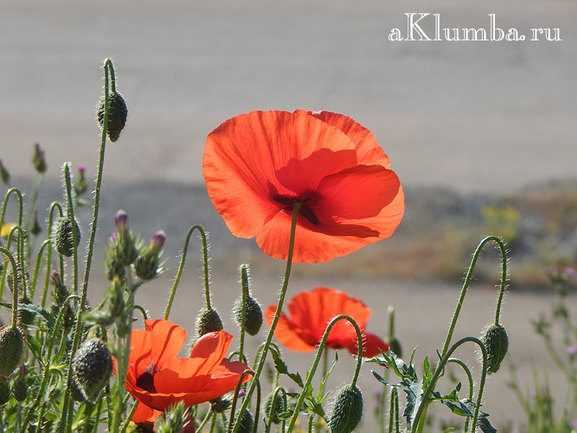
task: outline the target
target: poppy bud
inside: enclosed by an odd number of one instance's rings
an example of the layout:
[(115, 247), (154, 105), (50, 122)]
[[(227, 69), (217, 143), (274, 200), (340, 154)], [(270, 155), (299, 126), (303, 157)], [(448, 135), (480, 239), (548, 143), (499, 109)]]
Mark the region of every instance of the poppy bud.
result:
[(226, 398), (219, 397), (211, 402), (211, 408), (213, 412), (218, 413), (223, 413), (230, 408), (231, 404), (231, 403), (230, 399)]
[(116, 256), (114, 247), (112, 245), (115, 241), (116, 236), (114, 236), (109, 246), (106, 251), (105, 262), (105, 268), (107, 279), (112, 282), (115, 278), (124, 279), (126, 274), (125, 267), (120, 262)]
[(52, 236), (53, 236), (53, 243), (55, 246), (57, 252), (64, 256), (68, 257), (72, 256), (75, 248), (79, 245), (81, 236), (80, 229), (77, 221), (73, 220), (66, 216), (62, 216), (57, 219), (55, 224)]
[[(274, 392), (267, 397), (265, 404), (265, 416), (268, 417), (270, 416), (270, 421), (274, 424), (279, 424), (282, 420), (279, 415), (287, 411), (288, 405), (286, 394), (282, 392), (277, 392), (276, 397)], [(273, 398), (274, 400), (274, 407), (273, 404)]]
[(39, 174), (42, 174), (46, 172), (47, 167), (45, 158), (45, 154), (39, 143), (35, 143), (34, 147), (34, 151), (32, 161), (34, 167)]
[[(256, 335), (260, 331), (263, 321), (263, 316), (261, 307), (256, 299), (249, 295), (246, 299), (246, 302), (244, 308), (244, 327), (246, 332), (252, 336)], [(234, 318), (240, 328), (243, 324), (243, 316), (242, 299), (238, 299), (234, 304), (233, 311)]]
[(487, 354), (487, 370), (489, 374), (495, 373), (499, 370), (501, 362), (502, 362), (506, 355), (508, 350), (508, 336), (504, 327), (499, 324), (490, 324), (484, 331), (481, 337), (481, 341), (485, 347)]
[(35, 236), (37, 236), (42, 233), (42, 228), (39, 222), (37, 210), (34, 214), (34, 219), (33, 224), (30, 230), (31, 234)]
[(361, 391), (355, 385), (348, 385), (341, 388), (336, 397), (334, 404), (333, 412), (329, 420), (329, 425), (331, 433), (351, 433), (358, 425), (362, 417), (363, 407), (363, 399)]
[(197, 317), (196, 322), (196, 329), (198, 337), (200, 337), (208, 333), (213, 332), (221, 331), (223, 327), (222, 321), (217, 311), (211, 308), (203, 307), (200, 311)]
[(8, 326), (0, 329), (0, 377), (7, 377), (16, 369), (21, 362), (24, 350), (24, 338), (20, 328)]
[(0, 406), (1, 406), (8, 402), (10, 398), (11, 392), (11, 391), (10, 387), (8, 383), (4, 378), (0, 378)]
[(86, 402), (86, 400), (84, 396), (73, 378), (70, 382), (71, 395), (72, 399), (77, 402)]
[[(20, 308), (18, 311), (19, 323), (26, 325), (31, 325), (34, 321), (36, 313), (29, 309), (25, 308)], [(32, 303), (28, 297), (23, 297), (20, 301), (20, 305), (32, 305)]]
[(240, 416), (237, 422), (239, 423), (239, 427), (237, 431), (239, 433), (252, 433), (254, 424), (254, 421), (253, 416), (249, 410), (244, 410)]
[(10, 174), (9, 172), (3, 163), (1, 159), (0, 161), (0, 180), (7, 186), (11, 185), (10, 184)]
[[(108, 130), (107, 133), (111, 141), (114, 142), (118, 139), (120, 134), (124, 127), (126, 122), (128, 110), (123, 97), (117, 92), (111, 92), (109, 96)], [(106, 98), (102, 97), (99, 103), (99, 107), (97, 113), (97, 117), (100, 128), (103, 128), (105, 109), (104, 105)]]
[(20, 402), (25, 401), (27, 397), (28, 393), (28, 387), (26, 383), (25, 376), (25, 369), (21, 366), (20, 372), (14, 382), (12, 389), (12, 393), (15, 399)]
[(158, 230), (153, 236), (148, 246), (146, 246), (137, 258), (134, 265), (136, 275), (143, 280), (150, 280), (156, 277), (161, 270), (160, 263), (160, 259), (163, 247), (166, 240), (166, 235), (163, 230)]
[(73, 368), (73, 376), (75, 381), (86, 400), (94, 401), (103, 387), (107, 384), (112, 372), (112, 357), (106, 345), (99, 339), (94, 338), (84, 342), (78, 350), (74, 357), (72, 366)]
[(393, 352), (398, 358), (402, 358), (402, 346), (400, 342), (397, 338), (392, 338), (389, 342), (389, 350)]

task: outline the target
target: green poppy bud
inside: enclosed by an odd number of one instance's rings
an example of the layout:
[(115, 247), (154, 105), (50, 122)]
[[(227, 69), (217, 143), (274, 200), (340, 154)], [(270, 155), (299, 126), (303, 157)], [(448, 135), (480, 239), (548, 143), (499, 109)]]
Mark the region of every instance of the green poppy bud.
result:
[(75, 248), (80, 244), (81, 234), (79, 226), (77, 222), (72, 220), (66, 216), (62, 216), (57, 219), (54, 226), (53, 235), (53, 244), (55, 247), (57, 252), (64, 256), (68, 257), (72, 256)]
[(363, 410), (363, 399), (361, 391), (356, 386), (348, 385), (341, 388), (336, 396), (334, 404), (333, 412), (329, 420), (329, 425), (331, 433), (352, 433), (361, 421)]
[(34, 167), (39, 174), (42, 174), (46, 172), (47, 166), (44, 152), (39, 143), (35, 143), (32, 161)]
[(239, 425), (238, 433), (252, 433), (254, 424), (254, 420), (253, 416), (250, 411), (246, 410), (244, 410), (240, 416), (238, 420)]
[(210, 402), (212, 403), (211, 404), (211, 408), (213, 412), (218, 413), (223, 413), (229, 409), (231, 405), (231, 400), (228, 398), (224, 398), (220, 397)]
[(200, 311), (197, 317), (196, 322), (196, 328), (197, 336), (200, 337), (208, 333), (213, 332), (221, 331), (223, 327), (222, 321), (217, 311), (211, 308), (203, 307)]
[(0, 330), (0, 377), (7, 377), (20, 365), (24, 351), (24, 337), (21, 330), (16, 327), (6, 326)]
[[(109, 105), (108, 128), (107, 134), (112, 142), (118, 141), (117, 140), (126, 123), (128, 110), (124, 98), (117, 92), (111, 92), (109, 95)], [(105, 110), (104, 104), (106, 98), (102, 97), (99, 103), (97, 114), (98, 123), (101, 129), (103, 127)]]
[(499, 324), (490, 324), (484, 331), (481, 337), (481, 341), (485, 347), (487, 354), (487, 370), (489, 374), (496, 373), (499, 369), (501, 363), (507, 354), (509, 341), (507, 333), (504, 327)]
[[(253, 336), (259, 332), (263, 323), (263, 319), (262, 308), (256, 299), (249, 295), (246, 299), (246, 302), (244, 308), (244, 328), (247, 333)], [(233, 308), (233, 316), (239, 327), (242, 327), (243, 321), (243, 317), (242, 298), (236, 301)]]
[[(286, 394), (283, 392), (276, 392), (276, 398), (274, 398), (275, 393), (273, 391), (267, 398), (265, 404), (265, 416), (268, 417), (270, 416), (270, 421), (274, 424), (279, 424), (282, 420), (279, 415), (287, 411), (288, 405)], [(273, 404), (273, 397), (274, 399), (274, 407)]]
[(75, 355), (73, 361), (73, 376), (75, 381), (86, 400), (90, 401), (94, 401), (102, 389), (107, 384), (112, 372), (112, 357), (107, 347), (102, 340), (94, 338), (84, 342)]
[(26, 400), (28, 393), (28, 387), (26, 383), (25, 376), (24, 374), (19, 374), (15, 380), (12, 389), (12, 393), (14, 397), (17, 401), (22, 402)]
[(0, 406), (1, 406), (8, 402), (10, 398), (11, 392), (11, 391), (10, 387), (8, 383), (4, 378), (0, 378)]

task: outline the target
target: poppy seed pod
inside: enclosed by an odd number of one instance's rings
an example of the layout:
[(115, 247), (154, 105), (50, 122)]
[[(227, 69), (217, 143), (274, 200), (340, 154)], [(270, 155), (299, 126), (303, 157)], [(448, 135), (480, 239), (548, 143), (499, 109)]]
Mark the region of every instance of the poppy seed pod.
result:
[(23, 374), (19, 374), (15, 380), (13, 384), (12, 391), (13, 396), (17, 401), (22, 402), (26, 400), (28, 393), (28, 387), (26, 383), (25, 378)]
[(254, 424), (254, 420), (253, 416), (250, 411), (246, 410), (244, 410), (240, 416), (237, 422), (239, 423), (239, 427), (237, 431), (239, 433), (252, 433)]
[(211, 404), (211, 408), (213, 412), (218, 413), (223, 413), (230, 408), (231, 404), (231, 400), (228, 398), (224, 398), (220, 397), (210, 402), (212, 403)]
[[(111, 92), (109, 95), (109, 105), (108, 128), (107, 134), (112, 142), (116, 142), (125, 125), (128, 113), (127, 106), (123, 97), (117, 92)], [(105, 101), (104, 97), (102, 97), (99, 103), (99, 107), (97, 113), (97, 117), (100, 128), (102, 128), (104, 123)]]
[(34, 167), (39, 174), (42, 174), (46, 172), (47, 166), (45, 158), (45, 154), (39, 143), (35, 143), (32, 161)]
[(78, 247), (81, 238), (81, 234), (79, 226), (76, 220), (73, 220), (66, 216), (60, 216), (55, 223), (52, 235), (53, 237), (53, 243), (57, 252), (63, 256), (70, 257), (73, 255), (74, 249)]
[[(284, 392), (276, 393), (276, 397), (274, 392), (267, 397), (265, 404), (265, 416), (269, 417), (270, 414), (270, 421), (274, 424), (279, 424), (282, 420), (279, 415), (287, 411), (288, 404), (286, 395)], [(274, 400), (274, 406), (273, 403), (273, 398)]]
[(1, 406), (8, 402), (10, 398), (11, 392), (10, 386), (6, 380), (2, 378), (0, 378), (0, 406)]
[(0, 377), (7, 377), (16, 369), (21, 362), (24, 350), (24, 338), (21, 330), (16, 327), (7, 326), (0, 330)]
[(75, 355), (73, 361), (73, 377), (79, 389), (87, 400), (92, 401), (96, 398), (101, 390), (107, 384), (112, 372), (112, 357), (107, 347), (102, 340), (94, 338), (84, 342)]
[(363, 407), (363, 399), (362, 394), (358, 387), (351, 385), (345, 385), (337, 394), (334, 404), (333, 412), (329, 420), (329, 425), (331, 433), (351, 433), (358, 425), (362, 417)]
[(222, 321), (217, 311), (211, 308), (203, 307), (199, 312), (197, 317), (195, 326), (198, 338), (211, 332), (215, 332), (223, 330), (223, 326)]
[(244, 315), (244, 328), (247, 333), (254, 336), (259, 332), (263, 323), (263, 315), (261, 307), (257, 300), (250, 295), (246, 298), (246, 302), (243, 309), (242, 298), (237, 300), (234, 305), (233, 310), (234, 318), (240, 328), (243, 326), (243, 313)]
[(490, 324), (484, 331), (481, 337), (481, 341), (485, 347), (487, 354), (487, 371), (489, 374), (496, 373), (499, 369), (501, 363), (507, 354), (509, 341), (507, 333), (504, 327), (499, 324)]

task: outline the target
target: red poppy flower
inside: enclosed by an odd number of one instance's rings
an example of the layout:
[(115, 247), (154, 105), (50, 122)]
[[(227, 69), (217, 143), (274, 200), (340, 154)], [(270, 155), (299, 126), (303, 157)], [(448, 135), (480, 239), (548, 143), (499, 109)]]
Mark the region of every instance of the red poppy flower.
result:
[(336, 257), (346, 255), (366, 245), (390, 237), (401, 221), (404, 210), (403, 192), (398, 177), (389, 167), (389, 160), (370, 131), (349, 117), (331, 112), (315, 113), (299, 110), (291, 113), (282, 111), (252, 112), (234, 117), (224, 122), (208, 136), (204, 153), (203, 170), (209, 197), (233, 235), (244, 238), (256, 237), (256, 242), (265, 253), (275, 258), (286, 259), (289, 244), (291, 211), (297, 202), (301, 204), (293, 261), (311, 263), (328, 261)]
[(181, 400), (187, 405), (193, 405), (213, 400), (235, 389), (246, 366), (239, 362), (232, 362), (225, 359), (232, 339), (231, 335), (223, 331), (210, 333), (198, 339), (192, 348), (188, 358), (178, 356), (186, 340), (187, 335), (185, 330), (172, 322), (164, 320), (146, 320), (144, 330), (136, 330), (132, 331), (130, 356), (125, 386), (127, 390), (139, 402), (132, 421), (138, 424), (145, 423), (153, 423), (162, 412)]
[[(289, 315), (281, 314), (275, 333), (276, 338), (287, 348), (294, 351), (307, 352), (313, 351), (320, 343), (327, 325), (336, 315), (347, 314), (355, 320), (363, 332), (363, 356), (372, 357), (388, 350), (389, 346), (378, 336), (366, 331), (366, 327), (371, 314), (370, 309), (361, 301), (348, 295), (344, 292), (332, 288), (318, 287), (311, 291), (299, 293), (290, 300), (288, 304)], [(352, 354), (357, 354), (357, 335), (351, 324), (343, 320), (336, 323), (329, 335), (327, 341), (327, 347), (338, 349), (347, 348)], [(276, 305), (272, 305), (267, 308), (266, 315), (269, 326), (276, 311)]]

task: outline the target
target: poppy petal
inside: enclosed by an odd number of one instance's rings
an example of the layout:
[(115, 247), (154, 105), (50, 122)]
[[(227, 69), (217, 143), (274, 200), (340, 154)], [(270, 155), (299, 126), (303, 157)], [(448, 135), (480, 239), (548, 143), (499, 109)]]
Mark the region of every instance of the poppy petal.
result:
[(138, 402), (131, 420), (136, 424), (154, 424), (159, 416), (163, 413), (162, 412), (151, 408), (140, 402)]
[(376, 164), (383, 165), (387, 167), (390, 163), (389, 159), (378, 143), (375, 137), (369, 130), (352, 118), (343, 114), (326, 111), (312, 112), (311, 115), (339, 129), (344, 133), (355, 143), (356, 147), (358, 162), (362, 164)]
[(169, 362), (179, 354), (186, 340), (187, 334), (183, 328), (176, 324), (166, 320), (145, 320), (145, 326), (146, 330), (151, 336), (152, 342), (150, 358), (157, 369), (161, 369), (168, 362)]
[[(301, 338), (298, 333), (294, 331), (294, 326), (284, 313), (281, 314), (274, 334), (277, 339), (282, 345), (291, 350), (301, 352), (314, 352), (315, 346), (308, 343)], [(269, 325), (272, 323), (277, 307), (276, 305), (270, 305), (265, 312), (266, 319)]]
[(324, 216), (340, 218), (347, 220), (367, 218), (377, 216), (387, 205), (391, 203), (398, 193), (400, 186), (400, 181), (394, 172), (378, 165), (360, 165), (326, 177), (320, 183), (317, 190), (320, 196), (319, 202), (315, 204), (316, 213), (322, 220)]

